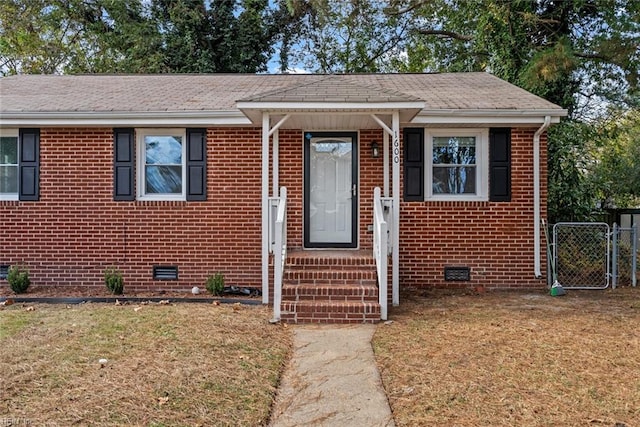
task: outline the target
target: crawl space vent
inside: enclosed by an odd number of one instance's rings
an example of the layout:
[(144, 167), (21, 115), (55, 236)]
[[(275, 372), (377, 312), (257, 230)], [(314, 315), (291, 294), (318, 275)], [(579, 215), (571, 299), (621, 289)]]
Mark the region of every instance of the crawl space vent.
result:
[(0, 279), (7, 279), (8, 275), (9, 265), (0, 265)]
[(157, 280), (178, 280), (178, 270), (177, 266), (153, 266), (153, 278)]
[(470, 267), (444, 267), (444, 281), (470, 281)]

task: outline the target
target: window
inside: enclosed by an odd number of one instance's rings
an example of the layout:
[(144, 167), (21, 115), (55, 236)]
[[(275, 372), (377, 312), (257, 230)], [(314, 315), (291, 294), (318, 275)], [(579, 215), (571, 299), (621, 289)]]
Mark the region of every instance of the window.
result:
[(18, 175), (19, 177), (18, 152), (18, 130), (2, 129), (0, 132), (0, 200), (18, 200), (19, 196)]
[(487, 200), (488, 186), (488, 173), (487, 169), (488, 149), (488, 129), (444, 129), (442, 130), (427, 130), (426, 137), (426, 156), (425, 181), (426, 198), (436, 200)]
[(137, 131), (138, 151), (138, 198), (142, 200), (186, 200), (186, 168), (185, 164), (186, 154), (186, 135), (184, 129), (141, 129)]

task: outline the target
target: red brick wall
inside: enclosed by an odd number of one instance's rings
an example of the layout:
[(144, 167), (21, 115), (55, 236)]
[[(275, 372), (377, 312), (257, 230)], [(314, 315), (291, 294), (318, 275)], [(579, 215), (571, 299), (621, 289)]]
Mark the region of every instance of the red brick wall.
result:
[[(30, 267), (33, 286), (103, 286), (102, 273), (105, 267), (117, 264), (124, 272), (125, 290), (168, 289), (189, 289), (194, 285), (202, 286), (207, 275), (217, 271), (224, 272), (227, 284), (246, 286), (260, 286), (261, 266), (260, 244), (261, 238), (260, 183), (260, 131), (256, 129), (221, 129), (208, 131), (208, 200), (204, 202), (113, 202), (112, 165), (113, 153), (112, 130), (108, 129), (41, 129), (40, 176), (40, 202), (0, 202), (3, 236), (0, 264), (23, 262)], [(179, 281), (152, 280), (152, 265), (177, 265), (179, 272)]]
[[(536, 129), (512, 129), (512, 202), (401, 202), (400, 269), (400, 286), (427, 287), (468, 287), (483, 286), (487, 288), (528, 288), (545, 286), (547, 281), (534, 279), (533, 226), (533, 135)], [(444, 266), (465, 266), (471, 268), (471, 282), (444, 282)], [(541, 205), (542, 218), (546, 218), (546, 186), (542, 184)], [(546, 154), (541, 156), (541, 182), (546, 182)], [(546, 272), (544, 240), (541, 244), (542, 274)], [(546, 139), (542, 139), (542, 152), (546, 153)]]
[[(208, 200), (204, 202), (113, 202), (112, 129), (64, 129), (42, 128), (41, 133), (40, 202), (0, 202), (0, 217), (3, 235), (0, 250), (0, 264), (23, 262), (30, 267), (33, 286), (82, 286), (103, 287), (102, 271), (113, 264), (124, 270), (125, 290), (187, 290), (196, 285), (202, 286), (207, 275), (219, 271), (224, 273), (228, 285), (260, 286), (261, 268), (261, 171), (261, 130), (257, 128), (221, 128), (208, 130)], [(533, 278), (532, 181), (532, 139), (535, 129), (515, 130), (512, 135), (512, 201), (508, 203), (476, 202), (402, 202), (401, 207), (401, 286), (455, 286), (522, 287), (544, 286)], [(282, 130), (280, 134), (280, 185), (288, 188), (288, 238), (290, 248), (302, 247), (303, 167), (302, 131)], [(370, 145), (375, 139), (382, 149), (382, 132), (377, 129), (360, 131), (359, 152), (360, 167), (359, 224), (360, 248), (371, 249), (372, 234), (367, 230), (372, 221), (373, 187), (383, 185), (383, 158), (372, 159)], [(448, 265), (471, 267), (472, 282), (443, 282), (443, 268)], [(152, 280), (152, 265), (177, 265), (179, 270), (179, 281)], [(546, 215), (546, 188), (542, 186), (542, 214)], [(546, 157), (542, 155), (542, 180), (546, 183)]]

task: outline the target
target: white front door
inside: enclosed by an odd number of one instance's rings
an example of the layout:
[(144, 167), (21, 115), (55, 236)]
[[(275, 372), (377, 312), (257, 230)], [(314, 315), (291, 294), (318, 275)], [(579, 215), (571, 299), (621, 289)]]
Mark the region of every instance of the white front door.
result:
[(357, 134), (353, 133), (323, 132), (319, 133), (306, 133), (305, 138), (305, 247), (357, 247), (357, 241), (357, 168)]

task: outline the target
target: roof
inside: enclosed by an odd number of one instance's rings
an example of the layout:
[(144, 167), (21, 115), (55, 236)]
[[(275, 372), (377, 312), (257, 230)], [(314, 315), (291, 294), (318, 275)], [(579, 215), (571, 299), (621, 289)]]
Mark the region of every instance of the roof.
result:
[(283, 111), (294, 106), (301, 112), (313, 104), (318, 108), (331, 105), (335, 112), (352, 107), (376, 105), (376, 109), (397, 108), (415, 111), (409, 117), (413, 120), (430, 117), (473, 116), (492, 114), (526, 116), (565, 116), (567, 111), (554, 104), (487, 73), (470, 73), (418, 74), (349, 74), (327, 75), (308, 74), (272, 75), (248, 74), (170, 74), (148, 75), (19, 75), (0, 78), (0, 125), (25, 124), (26, 120), (63, 118), (108, 123), (119, 117), (156, 118), (197, 118), (208, 123), (225, 120), (230, 124), (250, 123), (240, 107), (265, 110), (281, 104)]

